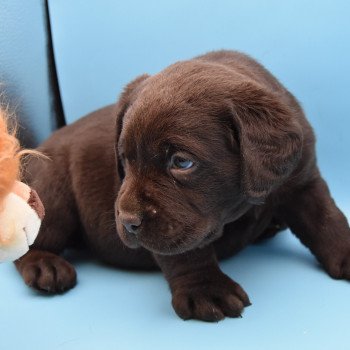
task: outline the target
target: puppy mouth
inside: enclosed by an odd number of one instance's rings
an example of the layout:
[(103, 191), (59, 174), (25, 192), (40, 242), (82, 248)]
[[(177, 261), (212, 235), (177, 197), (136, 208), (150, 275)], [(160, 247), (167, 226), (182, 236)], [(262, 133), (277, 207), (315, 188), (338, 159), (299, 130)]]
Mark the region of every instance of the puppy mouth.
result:
[(121, 231), (118, 230), (119, 233), (120, 231), (120, 237), (122, 241), (128, 248), (135, 249), (139, 248), (142, 246), (139, 240), (136, 236), (136, 235), (131, 234), (123, 227)]
[(220, 232), (218, 228), (216, 228), (208, 233), (200, 243), (200, 246), (199, 244), (198, 248), (202, 248), (211, 243), (215, 240), (220, 236)]
[(202, 248), (211, 243), (218, 238), (219, 234), (219, 229), (214, 229), (210, 231), (199, 240), (190, 241), (190, 240), (186, 242), (184, 238), (173, 241), (167, 242), (165, 240), (160, 243), (153, 240), (148, 240), (144, 238), (138, 238), (135, 236), (129, 235), (127, 231), (124, 228), (123, 237), (123, 241), (129, 248), (136, 249), (142, 247), (153, 253), (161, 255), (178, 255), (197, 248)]

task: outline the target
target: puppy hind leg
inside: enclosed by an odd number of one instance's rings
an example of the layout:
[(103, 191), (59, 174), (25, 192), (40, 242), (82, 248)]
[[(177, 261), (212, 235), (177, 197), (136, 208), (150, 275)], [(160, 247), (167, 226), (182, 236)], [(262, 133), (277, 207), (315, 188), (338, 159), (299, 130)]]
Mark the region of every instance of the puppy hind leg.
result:
[(348, 222), (343, 213), (339, 210), (331, 196), (327, 185), (323, 179), (319, 176), (303, 188), (295, 192), (291, 198), (281, 208), (281, 212), (293, 233), (300, 239), (303, 244), (307, 246), (320, 262), (331, 277), (339, 279), (345, 279), (350, 280), (350, 230)]

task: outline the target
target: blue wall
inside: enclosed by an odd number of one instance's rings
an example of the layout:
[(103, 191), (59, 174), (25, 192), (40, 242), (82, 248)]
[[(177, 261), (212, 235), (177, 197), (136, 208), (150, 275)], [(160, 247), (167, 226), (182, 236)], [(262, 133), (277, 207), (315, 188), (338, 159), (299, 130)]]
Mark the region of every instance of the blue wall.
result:
[(348, 108), (350, 71), (350, 1), (307, 0), (275, 1), (189, 0), (164, 1), (154, 0), (144, 1), (140, 0), (122, 1), (105, 0), (101, 2), (90, 0), (49, 0), (55, 50), (62, 96), (67, 120), (72, 121), (96, 108), (115, 101), (123, 86), (137, 75), (145, 72), (154, 73), (171, 63), (211, 50), (224, 48), (241, 50), (255, 57), (269, 69), (292, 91), (302, 104), (317, 133), (319, 162), (322, 170), (337, 198), (346, 203), (345, 193), (350, 193), (350, 163), (350, 143), (348, 139), (350, 124)]
[(44, 1), (40, 0), (21, 1), (17, 0), (0, 0), (0, 90), (2, 94), (1, 101), (9, 104), (11, 111), (15, 112), (20, 119), (20, 133), (29, 145), (33, 145), (45, 139), (54, 129), (56, 124), (51, 107), (50, 85), (48, 69), (47, 50), (47, 40)]

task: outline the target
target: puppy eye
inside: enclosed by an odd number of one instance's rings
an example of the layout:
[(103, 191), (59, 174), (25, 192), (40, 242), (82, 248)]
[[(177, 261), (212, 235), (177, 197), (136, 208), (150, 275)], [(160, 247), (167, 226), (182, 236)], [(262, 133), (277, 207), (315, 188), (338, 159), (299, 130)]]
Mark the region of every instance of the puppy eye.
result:
[(191, 160), (180, 156), (174, 155), (171, 160), (170, 164), (170, 168), (177, 170), (186, 170), (191, 168), (194, 166), (194, 162)]

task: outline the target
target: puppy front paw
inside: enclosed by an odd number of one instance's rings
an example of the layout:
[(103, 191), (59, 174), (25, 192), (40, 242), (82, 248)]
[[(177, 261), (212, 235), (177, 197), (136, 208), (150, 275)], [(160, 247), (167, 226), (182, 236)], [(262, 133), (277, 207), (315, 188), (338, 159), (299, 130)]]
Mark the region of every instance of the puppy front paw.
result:
[(183, 276), (174, 283), (172, 288), (173, 292), (172, 300), (172, 304), (178, 316), (185, 320), (190, 319), (196, 319), (211, 322), (217, 322), (227, 317), (240, 317), (244, 307), (251, 305), (248, 296), (241, 287), (227, 276), (221, 272), (210, 273), (208, 274), (204, 273), (200, 275), (193, 275)]
[(68, 262), (61, 257), (50, 252), (30, 250), (25, 256), (16, 261), (16, 265), (25, 283), (30, 287), (44, 293), (53, 294), (62, 293), (74, 287), (77, 279), (74, 267)]

